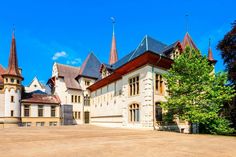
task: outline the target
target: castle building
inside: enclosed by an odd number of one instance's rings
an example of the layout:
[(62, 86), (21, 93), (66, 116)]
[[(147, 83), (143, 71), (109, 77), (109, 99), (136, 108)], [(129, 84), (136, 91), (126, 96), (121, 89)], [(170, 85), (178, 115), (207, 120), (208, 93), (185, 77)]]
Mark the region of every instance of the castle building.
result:
[[(45, 86), (41, 84), (36, 77), (33, 80), (27, 87), (22, 86), (23, 77), (18, 64), (15, 36), (13, 31), (8, 67), (6, 69), (0, 65), (0, 127), (21, 126), (46, 126), (87, 124), (88, 123), (95, 125), (111, 127), (142, 128), (163, 130), (166, 129), (189, 133), (190, 129), (188, 122), (177, 120), (175, 124), (163, 127), (162, 113), (166, 112), (162, 110), (160, 103), (166, 101), (166, 96), (168, 96), (167, 87), (167, 82), (163, 79), (163, 74), (167, 73), (174, 61), (173, 60), (180, 55), (187, 46), (194, 49), (199, 50), (187, 31), (182, 42), (178, 41), (168, 45), (152, 38), (149, 36), (145, 36), (138, 46), (132, 51), (120, 59), (118, 59), (114, 29), (113, 24), (113, 30), (110, 54), (108, 64), (100, 62), (98, 58), (91, 52), (80, 67), (71, 66), (54, 62), (52, 69), (52, 75), (47, 82), (51, 92), (48, 92)], [(214, 66), (217, 62), (213, 57), (212, 51), (209, 43), (208, 58), (209, 62)]]
[(34, 90), (30, 86), (27, 94), (22, 84), (23, 78), (21, 70), (18, 66), (18, 61), (17, 56), (15, 35), (13, 31), (8, 66), (5, 70), (0, 64), (0, 128), (18, 126), (41, 126), (58, 125), (60, 120), (60, 113), (59, 109), (60, 101), (58, 97), (54, 95), (48, 95), (42, 91), (38, 93), (38, 90)]
[(73, 117), (71, 124), (80, 124), (89, 123), (90, 121), (90, 93), (87, 89), (91, 84), (95, 83), (96, 80), (100, 78), (99, 68), (100, 68), (101, 63), (93, 53), (90, 53), (82, 65), (81, 68), (77, 67), (70, 66), (57, 63), (54, 63), (52, 73), (52, 77), (49, 79), (47, 84), (50, 86), (52, 94), (56, 95), (60, 98), (62, 107), (63, 105), (68, 105), (72, 106), (72, 111)]

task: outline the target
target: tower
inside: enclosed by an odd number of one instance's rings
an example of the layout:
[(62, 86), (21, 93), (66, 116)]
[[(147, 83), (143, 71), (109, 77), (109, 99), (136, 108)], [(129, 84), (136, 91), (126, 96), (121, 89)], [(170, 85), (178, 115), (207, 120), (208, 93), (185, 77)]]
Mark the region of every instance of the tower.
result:
[[(211, 66), (215, 67), (215, 65), (217, 62), (218, 61), (214, 59), (211, 47), (211, 39), (209, 39), (209, 43), (208, 52), (208, 61), (213, 65)], [(214, 71), (213, 70), (213, 72), (214, 72)]]
[(110, 53), (109, 64), (111, 65), (117, 62), (118, 58), (116, 46), (115, 30), (115, 20), (112, 16), (111, 20), (112, 19), (113, 28), (112, 41)]
[(18, 61), (17, 57), (16, 44), (14, 30), (12, 34), (12, 39), (9, 58), (8, 67), (4, 74), (2, 75), (4, 82), (5, 106), (4, 104), (4, 125), (17, 125), (20, 121), (20, 102), (21, 98), (22, 88), (21, 81), (22, 83), (23, 78), (21, 74), (21, 70), (18, 66)]

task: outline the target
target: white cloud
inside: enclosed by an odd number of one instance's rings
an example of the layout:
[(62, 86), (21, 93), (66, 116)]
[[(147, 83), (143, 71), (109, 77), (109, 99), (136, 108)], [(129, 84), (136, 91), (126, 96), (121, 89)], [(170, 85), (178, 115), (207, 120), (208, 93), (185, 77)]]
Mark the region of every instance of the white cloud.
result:
[(60, 51), (62, 52), (56, 52), (52, 58), (52, 60), (56, 60), (62, 57), (66, 57), (67, 55), (68, 54), (64, 51)]
[(81, 58), (75, 58), (71, 60), (67, 60), (67, 62), (65, 63), (72, 65), (77, 65), (82, 63), (82, 62)]

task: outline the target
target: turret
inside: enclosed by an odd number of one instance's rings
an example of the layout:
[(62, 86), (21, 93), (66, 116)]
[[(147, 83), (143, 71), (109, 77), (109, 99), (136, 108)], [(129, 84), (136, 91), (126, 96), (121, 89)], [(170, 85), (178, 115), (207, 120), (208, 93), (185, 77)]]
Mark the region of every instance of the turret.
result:
[(5, 72), (2, 76), (4, 81), (4, 85), (5, 103), (5, 117), (12, 117), (19, 118), (20, 116), (20, 103), (21, 97), (22, 87), (21, 83), (23, 79), (21, 72), (21, 70), (18, 66), (18, 61), (17, 57), (16, 44), (14, 32), (13, 32), (9, 58), (8, 67)]

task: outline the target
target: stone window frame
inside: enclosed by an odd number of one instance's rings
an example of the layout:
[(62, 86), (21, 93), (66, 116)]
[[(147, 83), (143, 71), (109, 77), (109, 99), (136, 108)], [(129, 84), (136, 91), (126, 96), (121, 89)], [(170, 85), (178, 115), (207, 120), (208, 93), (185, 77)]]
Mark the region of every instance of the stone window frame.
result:
[(128, 79), (128, 95), (129, 97), (136, 96), (140, 94), (140, 75), (138, 74), (133, 76), (129, 78)]
[(162, 74), (158, 73), (155, 73), (155, 94), (161, 95), (165, 95), (165, 82), (163, 77)]
[(128, 115), (129, 123), (139, 123), (141, 122), (140, 113), (141, 109), (141, 105), (138, 103), (133, 103), (129, 105), (128, 106)]
[[(38, 117), (44, 117), (44, 106), (42, 105), (38, 105)], [(42, 115), (40, 115), (40, 110), (42, 110)]]
[[(50, 111), (51, 117), (56, 117), (56, 106), (51, 106), (51, 110)], [(52, 114), (54, 111), (54, 115)]]
[[(27, 104), (22, 106), (24, 107), (23, 112), (24, 115), (22, 116), (26, 117), (30, 117), (31, 113), (30, 115), (31, 108), (30, 110), (30, 105)], [(26, 116), (25, 112), (26, 106), (28, 106), (28, 111), (29, 109), (28, 116)]]

